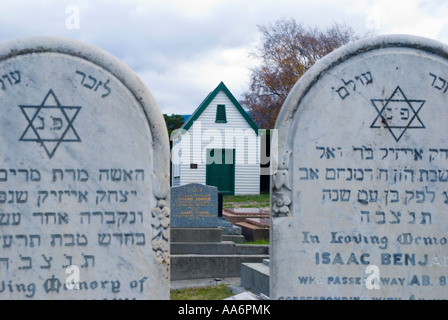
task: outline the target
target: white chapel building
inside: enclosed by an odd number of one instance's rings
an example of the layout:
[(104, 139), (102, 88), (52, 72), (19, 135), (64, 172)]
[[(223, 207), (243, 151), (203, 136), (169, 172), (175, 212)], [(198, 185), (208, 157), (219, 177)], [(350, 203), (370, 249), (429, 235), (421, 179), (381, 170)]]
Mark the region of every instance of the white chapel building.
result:
[(197, 183), (216, 186), (223, 195), (255, 195), (260, 193), (260, 138), (258, 134), (258, 128), (231, 93), (222, 81), (205, 99), (177, 132), (173, 133), (171, 137), (173, 142), (172, 157), (172, 186), (179, 186), (191, 183)]

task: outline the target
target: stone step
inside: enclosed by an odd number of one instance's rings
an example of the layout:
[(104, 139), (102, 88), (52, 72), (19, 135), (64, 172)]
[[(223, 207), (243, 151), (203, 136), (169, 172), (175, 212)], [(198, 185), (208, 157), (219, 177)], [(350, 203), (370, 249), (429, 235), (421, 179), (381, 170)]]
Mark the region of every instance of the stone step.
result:
[(221, 242), (222, 238), (222, 232), (220, 228), (170, 228), (170, 241), (173, 242)]
[(242, 263), (241, 268), (241, 285), (246, 288), (257, 294), (263, 294), (269, 297), (269, 277), (270, 271), (269, 267), (264, 262), (264, 261), (269, 259), (263, 259), (262, 263)]
[(269, 245), (264, 245), (244, 244), (237, 244), (235, 245), (236, 249), (236, 253), (239, 254), (264, 254), (269, 255)]
[(267, 266), (269, 267), (270, 265), (270, 260), (268, 259), (264, 259), (262, 263)]
[[(222, 237), (222, 241), (231, 241), (237, 243), (242, 243), (246, 242), (246, 241), (243, 235), (227, 235), (223, 234)], [(240, 230), (241, 232), (241, 229)]]
[(261, 263), (265, 259), (270, 257), (267, 255), (202, 255), (185, 254), (181, 255), (171, 255), (170, 262), (170, 271), (171, 281), (191, 279), (240, 277), (242, 268), (241, 267), (242, 263)]
[(183, 242), (181, 243), (171, 242), (170, 247), (171, 254), (226, 254), (249, 255), (269, 255), (269, 245), (236, 244), (231, 241), (223, 241), (214, 243), (208, 242)]
[(228, 241), (224, 241), (220, 242), (183, 242), (181, 243), (171, 242), (170, 246), (171, 254), (235, 254), (236, 250), (234, 242)]

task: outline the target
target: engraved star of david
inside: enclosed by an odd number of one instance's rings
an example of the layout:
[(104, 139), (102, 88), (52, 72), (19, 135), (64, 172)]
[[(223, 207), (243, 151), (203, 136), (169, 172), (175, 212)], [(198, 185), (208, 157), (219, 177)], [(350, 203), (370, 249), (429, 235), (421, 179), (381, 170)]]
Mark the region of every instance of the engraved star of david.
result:
[(80, 111), (81, 106), (62, 106), (51, 88), (40, 105), (19, 105), (29, 124), (18, 141), (37, 142), (42, 146), (50, 159), (51, 159), (62, 142), (82, 142), (73, 125), (74, 121)]
[(402, 138), (407, 129), (424, 129), (425, 126), (419, 117), (418, 114), (422, 108), (426, 101), (424, 100), (411, 100), (406, 97), (401, 88), (398, 85), (391, 96), (387, 99), (370, 99), (373, 105), (378, 113), (378, 115), (369, 128), (387, 128), (397, 142)]

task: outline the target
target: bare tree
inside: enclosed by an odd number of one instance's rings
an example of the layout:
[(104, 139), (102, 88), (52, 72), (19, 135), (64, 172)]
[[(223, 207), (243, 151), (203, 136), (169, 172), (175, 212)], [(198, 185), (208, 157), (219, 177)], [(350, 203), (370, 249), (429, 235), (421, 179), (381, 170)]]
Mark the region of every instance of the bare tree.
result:
[(273, 25), (265, 26), (259, 26), (263, 42), (250, 55), (261, 63), (259, 65), (250, 69), (251, 73), (250, 84), (248, 91), (244, 93), (241, 103), (250, 113), (255, 122), (262, 128), (269, 129), (274, 127), (280, 109), (291, 89), (301, 76), (317, 61), (335, 49), (360, 38), (353, 29), (345, 25), (335, 24), (324, 30), (306, 27), (292, 19), (279, 19)]

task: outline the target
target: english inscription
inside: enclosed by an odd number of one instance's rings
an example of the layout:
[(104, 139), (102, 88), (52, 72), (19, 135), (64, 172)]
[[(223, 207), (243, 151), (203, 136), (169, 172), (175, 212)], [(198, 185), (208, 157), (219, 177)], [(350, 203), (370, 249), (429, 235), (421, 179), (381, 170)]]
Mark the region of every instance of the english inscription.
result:
[(174, 227), (218, 227), (218, 199), (217, 188), (215, 187), (198, 184), (189, 184), (184, 186), (171, 188), (171, 207), (172, 221), (171, 225)]
[(422, 48), (437, 47), (442, 45), (427, 39), (402, 36), (383, 36), (352, 44), (330, 56), (322, 64), (318, 64), (301, 80), (302, 86), (313, 85), (306, 91), (298, 85), (283, 107), (276, 124), (279, 131), (278, 156), (278, 168), (273, 177), (271, 194), (274, 214), (272, 218), (271, 291), (274, 299), (325, 300), (398, 299), (446, 299), (446, 272), (448, 265), (448, 234), (445, 227), (448, 221), (445, 214), (448, 203), (448, 146), (445, 138), (446, 102), (446, 82), (443, 75), (448, 73), (448, 63), (446, 59)]

